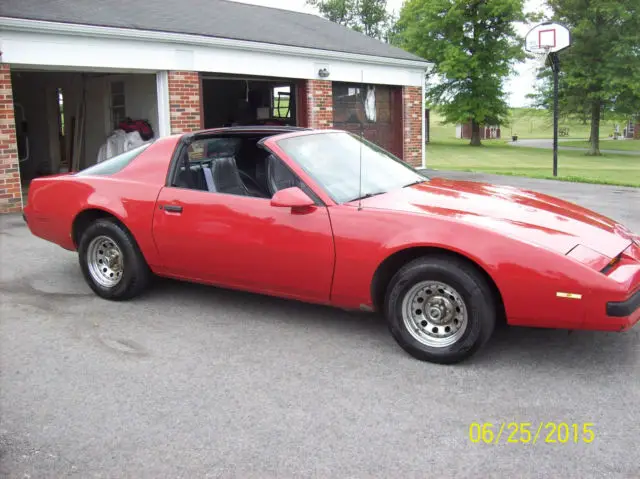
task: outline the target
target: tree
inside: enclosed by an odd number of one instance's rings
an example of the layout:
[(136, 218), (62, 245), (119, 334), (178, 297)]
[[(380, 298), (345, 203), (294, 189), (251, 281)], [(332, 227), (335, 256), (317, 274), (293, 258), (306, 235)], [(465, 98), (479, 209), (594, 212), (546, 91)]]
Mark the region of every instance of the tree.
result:
[(350, 26), (354, 23), (355, 5), (355, 0), (307, 0), (306, 3), (317, 8), (322, 16), (331, 21), (346, 26)]
[(427, 73), (427, 98), (431, 104), (438, 105), (447, 122), (454, 123), (472, 121), (471, 145), (480, 146), (480, 124), (500, 123), (508, 117), (508, 106), (505, 99), (504, 80), (512, 72), (513, 64), (526, 58), (522, 43), (515, 30), (514, 22), (527, 20), (523, 10), (524, 0), (504, 0), (500, 1), (480, 0), (408, 0), (402, 8), (394, 41), (400, 46), (424, 58), (432, 64)]
[[(569, 86), (566, 80), (566, 76), (562, 70), (559, 73), (559, 88), (558, 101), (559, 117), (566, 120), (573, 119), (577, 119), (583, 124), (587, 124), (590, 119), (590, 111), (587, 99), (587, 92), (582, 86), (578, 85)], [(549, 66), (541, 67), (537, 75), (537, 82), (534, 89), (534, 93), (528, 94), (527, 98), (531, 100), (533, 107), (543, 109), (551, 113), (553, 108), (554, 99), (553, 94), (553, 73)]]
[[(583, 84), (577, 83), (570, 84), (567, 80), (567, 74), (561, 67), (559, 74), (559, 92), (558, 96), (559, 118), (568, 120), (576, 119), (585, 125), (591, 122), (592, 111), (588, 88)], [(640, 112), (640, 97), (634, 95), (627, 89), (626, 91), (602, 103), (601, 107), (600, 120), (613, 120), (619, 122), (625, 122)], [(532, 107), (541, 108), (551, 112), (553, 107), (553, 80), (550, 68), (540, 69), (537, 78), (538, 82), (533, 93), (526, 96), (532, 101)], [(591, 134), (587, 142), (592, 143)], [(590, 154), (594, 154), (594, 151), (590, 149)]]
[(356, 15), (360, 23), (353, 28), (367, 35), (379, 39), (383, 38), (388, 27), (387, 22), (389, 18), (387, 11), (387, 0), (356, 0)]
[(382, 40), (387, 40), (387, 33), (391, 27), (390, 22), (391, 17), (387, 12), (387, 0), (306, 0), (306, 3), (317, 8), (322, 16), (333, 22), (343, 25), (369, 36)]
[[(570, 113), (578, 114), (588, 112), (591, 124), (589, 155), (599, 155), (600, 121), (605, 113), (621, 119), (637, 113), (640, 100), (640, 0), (547, 0), (553, 12), (553, 20), (563, 23), (571, 30), (572, 44), (570, 48), (559, 53), (560, 63), (560, 92), (561, 105)], [(543, 89), (540, 96), (544, 99), (551, 95)]]

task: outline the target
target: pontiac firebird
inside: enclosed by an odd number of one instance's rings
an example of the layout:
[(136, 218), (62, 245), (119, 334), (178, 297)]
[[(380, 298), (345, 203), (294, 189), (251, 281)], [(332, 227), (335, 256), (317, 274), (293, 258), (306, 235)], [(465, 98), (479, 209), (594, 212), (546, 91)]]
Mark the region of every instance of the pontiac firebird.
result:
[(277, 127), (234, 127), (162, 137), (81, 171), (36, 178), (30, 186), (24, 217), (32, 234), (78, 253), (81, 272), (96, 295), (109, 300), (126, 300), (142, 293), (152, 275), (357, 310), (382, 313), (396, 342), (416, 359), (440, 363), (455, 363), (469, 357), (486, 343), (499, 320), (510, 325), (578, 330), (625, 331), (640, 321), (640, 237), (617, 222), (569, 202), (531, 191), (482, 183), (430, 178), (372, 143), (346, 131)]

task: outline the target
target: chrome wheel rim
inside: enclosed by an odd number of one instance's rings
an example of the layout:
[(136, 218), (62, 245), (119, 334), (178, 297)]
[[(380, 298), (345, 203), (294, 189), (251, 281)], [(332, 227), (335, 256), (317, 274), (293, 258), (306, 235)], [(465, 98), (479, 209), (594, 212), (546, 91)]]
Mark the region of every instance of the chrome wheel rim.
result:
[(440, 348), (450, 346), (459, 340), (465, 332), (468, 325), (468, 312), (463, 299), (456, 289), (444, 283), (435, 281), (425, 281), (415, 285), (408, 291), (403, 300), (402, 307), (402, 312), (404, 324), (409, 333), (418, 341), (426, 346)]
[(87, 263), (90, 275), (95, 282), (106, 288), (111, 288), (117, 285), (121, 281), (124, 269), (123, 258), (122, 252), (116, 243), (110, 238), (106, 236), (98, 236), (92, 240), (87, 249)]

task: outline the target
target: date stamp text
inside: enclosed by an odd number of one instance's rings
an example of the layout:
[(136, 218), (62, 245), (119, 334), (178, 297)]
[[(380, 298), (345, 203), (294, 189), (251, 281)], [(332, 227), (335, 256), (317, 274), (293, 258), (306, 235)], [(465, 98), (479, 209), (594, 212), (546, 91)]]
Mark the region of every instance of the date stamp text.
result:
[(594, 423), (540, 422), (541, 423), (522, 422), (484, 423), (472, 422), (469, 427), (469, 439), (471, 443), (494, 444), (535, 444), (539, 443), (554, 444), (565, 444), (592, 443), (595, 439)]

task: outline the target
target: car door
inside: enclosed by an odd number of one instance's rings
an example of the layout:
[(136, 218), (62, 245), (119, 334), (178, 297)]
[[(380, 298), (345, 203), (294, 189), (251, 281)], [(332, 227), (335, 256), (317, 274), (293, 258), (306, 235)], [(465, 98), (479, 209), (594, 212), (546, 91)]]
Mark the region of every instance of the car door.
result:
[(169, 186), (160, 190), (153, 220), (153, 235), (162, 260), (165, 274), (186, 279), (208, 282), (224, 286), (318, 302), (329, 302), (334, 262), (334, 244), (327, 206), (319, 204), (303, 212), (295, 211), (291, 208), (271, 206), (271, 199)]

